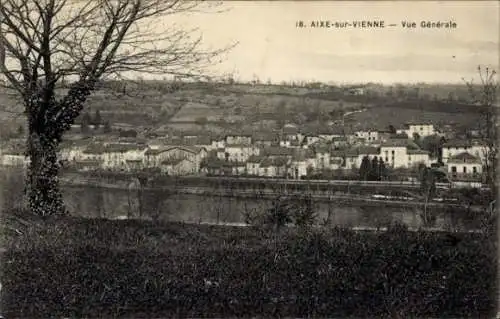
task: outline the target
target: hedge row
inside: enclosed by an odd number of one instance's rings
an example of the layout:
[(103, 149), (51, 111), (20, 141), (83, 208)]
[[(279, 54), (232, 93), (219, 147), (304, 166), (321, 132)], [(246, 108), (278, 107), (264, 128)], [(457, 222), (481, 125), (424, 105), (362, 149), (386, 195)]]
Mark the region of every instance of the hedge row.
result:
[(377, 234), (341, 230), (301, 233), (290, 232), (279, 235), (252, 229), (171, 225), (154, 225), (150, 223), (113, 221), (74, 221), (48, 224), (43, 232), (46, 236), (73, 237), (65, 245), (63, 240), (53, 245), (18, 245), (4, 253), (1, 280), (3, 288), (1, 313), (6, 317), (107, 317), (112, 316), (141, 317), (191, 317), (278, 316), (301, 317), (311, 316), (330, 317), (375, 317), (399, 315), (403, 317), (491, 317), (495, 303), (496, 256), (494, 247), (488, 238), (475, 234), (450, 235), (433, 233), (410, 233), (402, 230)]

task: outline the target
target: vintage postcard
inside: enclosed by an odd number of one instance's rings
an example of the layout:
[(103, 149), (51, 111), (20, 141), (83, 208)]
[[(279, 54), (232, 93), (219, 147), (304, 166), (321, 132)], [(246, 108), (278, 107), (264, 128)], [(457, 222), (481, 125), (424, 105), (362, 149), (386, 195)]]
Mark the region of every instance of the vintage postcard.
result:
[(498, 312), (498, 220), (497, 130), (500, 6), (497, 1), (252, 1), (119, 0), (0, 0), (0, 318), (178, 318), (284, 317), (289, 318), (494, 318)]

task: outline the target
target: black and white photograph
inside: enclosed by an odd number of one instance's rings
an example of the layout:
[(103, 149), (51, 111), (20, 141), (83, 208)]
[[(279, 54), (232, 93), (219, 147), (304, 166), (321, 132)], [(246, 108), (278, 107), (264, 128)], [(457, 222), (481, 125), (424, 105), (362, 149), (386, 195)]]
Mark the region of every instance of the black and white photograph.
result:
[(254, 1), (133, 0), (0, 0), (0, 319), (27, 318), (500, 318), (500, 297), (498, 227), (498, 81), (500, 34), (500, 2), (492, 1)]

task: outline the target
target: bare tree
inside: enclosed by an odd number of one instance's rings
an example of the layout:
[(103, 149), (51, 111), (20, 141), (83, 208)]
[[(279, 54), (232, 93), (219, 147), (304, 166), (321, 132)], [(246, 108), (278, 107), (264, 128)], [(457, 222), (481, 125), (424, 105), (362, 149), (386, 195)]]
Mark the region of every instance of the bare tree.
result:
[(498, 83), (496, 79), (496, 71), (489, 68), (482, 69), (479, 65), (478, 70), (481, 82), (478, 86), (474, 85), (473, 80), (465, 81), (468, 87), (471, 98), (474, 103), (480, 107), (481, 120), (479, 132), (484, 148), (483, 152), (484, 158), (483, 164), (485, 169), (486, 177), (486, 182), (494, 194), (497, 194), (496, 168), (497, 164), (498, 139), (497, 126), (497, 93)]
[[(43, 216), (66, 213), (64, 206), (57, 177), (59, 169), (57, 162), (57, 149), (64, 133), (69, 130), (76, 117), (80, 114), (87, 99), (98, 86), (98, 82), (107, 76), (121, 78), (130, 73), (177, 76), (182, 77), (201, 76), (212, 63), (232, 46), (214, 50), (201, 48), (201, 37), (193, 37), (195, 30), (181, 30), (158, 25), (172, 15), (200, 10), (200, 1), (162, 0), (0, 0), (0, 69), (9, 87), (20, 93), (28, 123), (27, 155), (30, 159), (29, 173), (27, 177), (29, 207), (32, 213)], [(67, 92), (59, 94), (55, 91), (59, 84), (70, 80)]]

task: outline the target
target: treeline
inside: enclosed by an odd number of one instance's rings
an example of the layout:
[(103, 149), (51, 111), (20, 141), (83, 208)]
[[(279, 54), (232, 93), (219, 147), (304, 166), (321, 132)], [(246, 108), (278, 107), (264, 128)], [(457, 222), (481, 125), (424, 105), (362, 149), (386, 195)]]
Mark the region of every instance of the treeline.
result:
[(364, 156), (362, 160), (359, 170), (359, 176), (360, 180), (369, 181), (378, 181), (385, 180), (388, 175), (388, 171), (384, 162), (382, 158), (374, 157), (371, 161), (368, 156)]

